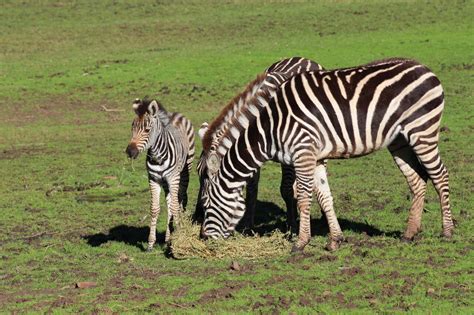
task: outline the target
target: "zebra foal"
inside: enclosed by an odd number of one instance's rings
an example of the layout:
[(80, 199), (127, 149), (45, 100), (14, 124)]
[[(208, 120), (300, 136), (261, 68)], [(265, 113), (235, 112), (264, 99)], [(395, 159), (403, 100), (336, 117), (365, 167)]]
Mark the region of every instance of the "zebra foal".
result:
[(167, 200), (168, 216), (165, 239), (168, 243), (173, 224), (178, 222), (180, 209), (184, 209), (187, 204), (187, 190), (194, 152), (194, 132), (191, 122), (179, 113), (168, 113), (157, 100), (144, 100), (136, 99), (133, 104), (133, 109), (137, 115), (132, 124), (132, 137), (126, 149), (127, 156), (134, 159), (142, 152), (147, 150), (146, 164), (151, 195), (150, 228), (148, 243), (148, 250), (151, 251), (156, 241), (156, 228), (157, 220), (160, 210), (159, 200), (162, 186)]
[[(319, 162), (328, 159), (348, 158), (366, 155), (383, 148), (388, 148), (414, 195), (404, 239), (412, 239), (421, 229), (421, 217), (428, 178), (432, 181), (439, 197), (441, 207), (443, 236), (450, 238), (454, 229), (449, 200), (448, 172), (441, 160), (438, 147), (439, 128), (444, 105), (444, 94), (440, 81), (427, 67), (415, 61), (406, 59), (387, 59), (352, 68), (306, 72), (290, 77), (275, 91), (263, 94), (258, 98), (261, 111), (249, 107), (249, 113), (243, 113), (247, 119), (240, 119), (244, 124), (235, 124), (221, 138), (215, 150), (208, 153), (207, 164), (208, 181), (202, 199), (205, 215), (200, 235), (205, 238), (229, 237), (245, 211), (242, 190), (243, 185), (266, 161), (275, 160), (294, 167), (296, 178), (296, 192), (300, 221), (298, 240), (294, 243), (293, 251), (301, 251), (310, 240), (310, 209), (313, 192), (324, 213), (334, 213), (332, 197), (324, 168)], [(330, 227), (329, 248), (336, 249), (343, 236), (335, 215), (328, 222)]]

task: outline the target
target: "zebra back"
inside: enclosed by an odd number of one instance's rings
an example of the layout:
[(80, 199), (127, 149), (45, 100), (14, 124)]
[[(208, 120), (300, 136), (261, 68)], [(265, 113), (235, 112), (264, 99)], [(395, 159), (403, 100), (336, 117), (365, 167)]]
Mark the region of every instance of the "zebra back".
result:
[(186, 142), (185, 145), (187, 148), (187, 164), (190, 166), (195, 153), (195, 147), (194, 130), (191, 121), (179, 113), (170, 113), (169, 116), (170, 122), (175, 128), (179, 130), (183, 137)]

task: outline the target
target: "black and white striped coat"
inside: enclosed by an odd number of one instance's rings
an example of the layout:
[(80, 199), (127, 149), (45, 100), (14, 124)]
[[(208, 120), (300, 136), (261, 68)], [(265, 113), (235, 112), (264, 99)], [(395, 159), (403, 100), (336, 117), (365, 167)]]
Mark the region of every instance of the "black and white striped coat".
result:
[[(310, 208), (312, 193), (316, 194), (317, 199), (324, 212), (333, 212), (333, 202), (325, 171), (317, 162), (325, 159), (348, 158), (369, 154), (379, 149), (387, 147), (407, 180), (414, 197), (404, 238), (411, 239), (419, 232), (427, 180), (431, 179), (439, 195), (442, 211), (443, 235), (450, 238), (454, 229), (449, 202), (448, 172), (440, 158), (438, 148), (439, 129), (444, 103), (444, 94), (439, 80), (428, 68), (413, 60), (401, 59), (388, 59), (357, 67), (325, 71), (306, 72), (293, 76), (283, 83), (280, 89), (267, 93), (259, 98), (260, 111), (250, 106), (246, 117), (248, 122), (233, 125), (222, 138), (215, 150), (208, 153), (208, 194), (203, 200), (205, 215), (202, 230), (202, 237), (229, 237), (242, 216), (245, 208), (242, 196), (242, 188), (247, 180), (268, 160), (275, 160), (294, 167), (296, 174), (296, 191), (300, 216), (299, 236), (293, 250), (302, 250), (310, 239)], [(330, 232), (330, 248), (336, 248), (342, 237), (342, 232), (336, 219), (329, 222)]]
[(194, 152), (194, 132), (191, 122), (179, 113), (168, 113), (157, 100), (143, 100), (137, 99), (132, 106), (137, 116), (132, 123), (132, 138), (126, 150), (129, 157), (136, 158), (140, 152), (147, 150), (147, 156), (146, 163), (151, 194), (150, 231), (148, 242), (148, 250), (152, 249), (156, 240), (156, 226), (160, 208), (159, 199), (162, 186), (165, 192), (168, 209), (168, 217), (165, 241), (168, 243), (173, 223), (178, 220), (180, 209), (185, 209), (187, 202), (187, 190)]
[[(228, 130), (231, 121), (239, 116), (240, 112), (250, 104), (254, 102), (256, 96), (269, 89), (277, 89), (286, 78), (302, 72), (320, 70), (323, 68), (314, 61), (300, 57), (293, 57), (277, 61), (269, 67), (253, 81), (249, 83), (244, 91), (237, 96), (222, 110), (220, 114), (210, 125), (204, 123), (199, 131), (199, 135), (203, 141), (203, 152), (200, 157), (197, 168), (201, 184), (195, 216), (197, 218), (203, 216), (200, 200), (202, 193), (203, 182), (207, 180), (206, 175), (206, 152), (215, 149), (221, 139), (222, 135)], [(296, 232), (296, 200), (294, 196), (293, 184), (295, 179), (293, 167), (282, 164), (282, 176), (280, 188), (280, 192), (287, 206), (287, 220), (288, 228)], [(245, 227), (252, 228), (254, 223), (254, 218), (258, 192), (258, 184), (261, 172), (257, 171), (255, 175), (247, 182), (246, 205), (246, 213), (243, 219)]]

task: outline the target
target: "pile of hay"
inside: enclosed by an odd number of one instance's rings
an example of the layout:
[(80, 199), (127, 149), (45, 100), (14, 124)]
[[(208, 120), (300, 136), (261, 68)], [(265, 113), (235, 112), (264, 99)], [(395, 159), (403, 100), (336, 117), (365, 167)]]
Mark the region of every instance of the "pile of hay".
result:
[(170, 249), (173, 256), (178, 259), (200, 258), (209, 259), (250, 259), (248, 260), (272, 257), (280, 257), (289, 254), (291, 249), (291, 243), (288, 241), (287, 236), (278, 230), (269, 235), (261, 236), (245, 236), (238, 233), (227, 239), (210, 240), (204, 241), (199, 238), (200, 226), (192, 223), (190, 218), (182, 216), (178, 227), (171, 235)]

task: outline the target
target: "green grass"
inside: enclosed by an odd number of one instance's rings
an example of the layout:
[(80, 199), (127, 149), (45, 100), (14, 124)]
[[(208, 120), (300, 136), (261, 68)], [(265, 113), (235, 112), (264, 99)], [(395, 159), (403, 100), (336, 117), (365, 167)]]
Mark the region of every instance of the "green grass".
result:
[[(355, 312), (473, 313), (473, 177), (474, 136), (473, 79), (474, 41), (473, 26), (474, 5), (472, 1), (210, 1), (164, 1), (3, 1), (0, 5), (0, 184), (0, 303), (3, 312), (75, 312), (246, 313), (250, 312), (315, 313)], [(329, 68), (351, 66), (390, 56), (413, 57), (430, 67), (441, 79), (447, 96), (443, 124), (449, 129), (441, 134), (440, 151), (450, 173), (452, 209), (458, 223), (453, 241), (439, 239), (441, 228), (439, 205), (433, 187), (429, 187), (421, 237), (412, 244), (401, 243), (397, 237), (404, 230), (410, 204), (408, 186), (386, 151), (359, 159), (330, 162), (330, 181), (338, 216), (348, 241), (335, 254), (323, 251), (327, 230), (315, 205), (313, 236), (304, 256), (285, 255), (278, 259), (239, 262), (241, 271), (230, 270), (230, 261), (171, 260), (159, 248), (151, 254), (143, 251), (147, 236), (149, 196), (143, 157), (132, 164), (123, 153), (130, 137), (131, 103), (135, 97), (158, 97), (169, 110), (183, 112), (198, 128), (203, 121), (210, 121), (237, 92), (266, 67), (281, 58), (298, 55), (310, 58)], [(263, 170), (259, 198), (260, 229), (270, 232), (284, 220), (284, 204), (278, 194), (279, 165), (266, 163)], [(194, 207), (199, 181), (194, 171), (189, 188), (189, 211)], [(75, 282), (95, 281), (95, 288), (74, 289)], [(161, 238), (165, 229), (163, 212), (157, 229)], [(122, 111), (104, 112), (101, 107)]]

